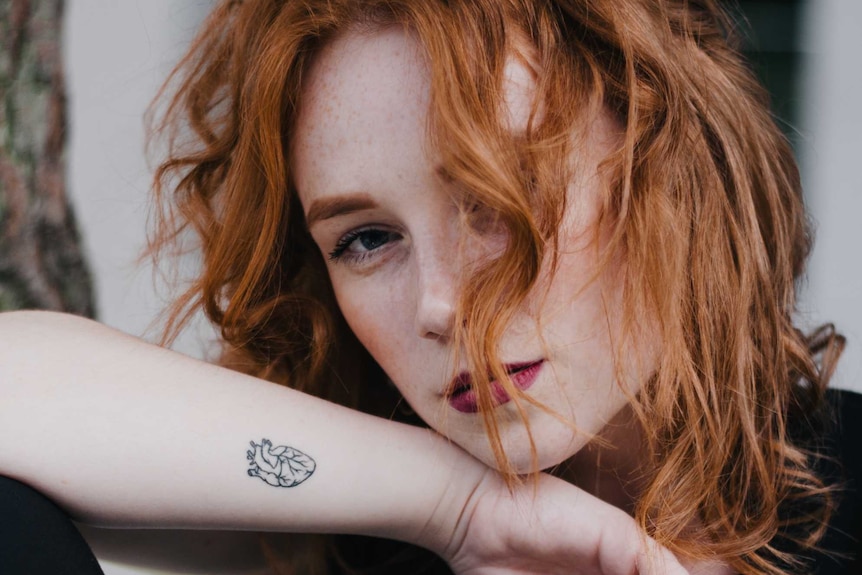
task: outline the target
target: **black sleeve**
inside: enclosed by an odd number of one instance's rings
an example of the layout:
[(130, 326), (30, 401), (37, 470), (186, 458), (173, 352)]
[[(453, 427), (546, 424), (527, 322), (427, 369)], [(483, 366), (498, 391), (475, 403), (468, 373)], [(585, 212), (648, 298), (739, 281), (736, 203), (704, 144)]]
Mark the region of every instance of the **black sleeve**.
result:
[(832, 422), (827, 438), (827, 453), (834, 454), (834, 465), (827, 461), (823, 462), (826, 477), (834, 480), (839, 487), (837, 498), (837, 508), (830, 522), (829, 528), (821, 544), (823, 548), (838, 555), (821, 557), (817, 562), (817, 575), (862, 575), (862, 395), (848, 391), (830, 390), (827, 394)]
[(26, 485), (5, 477), (0, 477), (0, 573), (6, 575), (104, 575), (94, 555), (74, 525), (63, 511), (52, 502)]

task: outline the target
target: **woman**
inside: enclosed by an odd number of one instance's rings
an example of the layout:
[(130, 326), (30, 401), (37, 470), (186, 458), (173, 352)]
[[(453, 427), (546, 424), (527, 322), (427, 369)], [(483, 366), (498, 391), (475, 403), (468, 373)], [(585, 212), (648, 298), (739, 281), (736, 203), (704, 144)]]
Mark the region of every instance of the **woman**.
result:
[[(164, 205), (152, 252), (179, 246), (191, 229), (199, 240), (204, 269), (172, 310), (169, 335), (199, 306), (220, 329), (226, 348), (221, 364), (282, 386), (192, 361), (70, 318), (28, 314), (3, 317), (3, 332), (17, 335), (3, 350), (5, 403), (0, 468), (51, 497), (77, 519), (106, 524), (361, 534), (397, 539), (434, 551), (455, 573), (787, 573), (804, 563), (852, 495), (838, 506), (832, 470), (816, 468), (826, 385), (843, 344), (829, 329), (806, 339), (792, 324), (795, 279), (802, 273), (809, 243), (793, 154), (769, 116), (764, 95), (725, 38), (726, 23), (712, 1), (284, 1), (225, 2), (217, 8), (173, 78), (164, 125), (175, 146), (158, 170), (156, 192)], [(313, 543), (298, 537), (283, 562), (299, 574), (358, 570), (446, 572), (447, 566), (402, 546), (334, 536)]]

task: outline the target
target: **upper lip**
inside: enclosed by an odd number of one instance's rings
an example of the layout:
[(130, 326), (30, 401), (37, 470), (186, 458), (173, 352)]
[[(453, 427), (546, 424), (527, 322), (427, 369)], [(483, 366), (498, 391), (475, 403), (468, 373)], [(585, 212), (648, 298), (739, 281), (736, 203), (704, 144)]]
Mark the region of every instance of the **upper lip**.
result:
[[(473, 378), (469, 371), (462, 371), (452, 380), (446, 390), (445, 396), (450, 397), (463, 390), (472, 387), (473, 383)], [(512, 374), (532, 366), (544, 360), (542, 359), (532, 360), (532, 361), (504, 364), (503, 367), (507, 374)], [(489, 379), (493, 380), (493, 376), (489, 373)]]

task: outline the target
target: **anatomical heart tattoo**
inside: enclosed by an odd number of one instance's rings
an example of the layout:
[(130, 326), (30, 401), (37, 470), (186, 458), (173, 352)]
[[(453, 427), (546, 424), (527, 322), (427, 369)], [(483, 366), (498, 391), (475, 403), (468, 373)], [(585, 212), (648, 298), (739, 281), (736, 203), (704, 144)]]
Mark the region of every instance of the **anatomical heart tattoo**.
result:
[(252, 477), (258, 477), (270, 485), (278, 487), (293, 487), (299, 485), (311, 476), (316, 467), (315, 461), (304, 453), (291, 447), (285, 446), (274, 447), (269, 439), (262, 439), (261, 443), (250, 442), (252, 449), (247, 451), (247, 457), (249, 464), (248, 475)]

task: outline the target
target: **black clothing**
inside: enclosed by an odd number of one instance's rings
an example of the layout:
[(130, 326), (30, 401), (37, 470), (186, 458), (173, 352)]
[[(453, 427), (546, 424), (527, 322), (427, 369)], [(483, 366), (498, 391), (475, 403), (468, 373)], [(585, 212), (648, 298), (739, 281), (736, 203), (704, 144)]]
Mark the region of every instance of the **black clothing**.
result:
[(812, 444), (826, 457), (820, 459), (815, 468), (826, 483), (838, 485), (840, 489), (836, 492), (837, 508), (830, 520), (828, 530), (819, 545), (825, 552), (810, 554), (815, 575), (862, 575), (862, 395), (846, 391), (830, 390), (827, 394), (828, 408), (824, 433)]
[(21, 483), (5, 477), (0, 477), (0, 572), (4, 575), (104, 575), (94, 555), (74, 525), (62, 510), (38, 492)]

